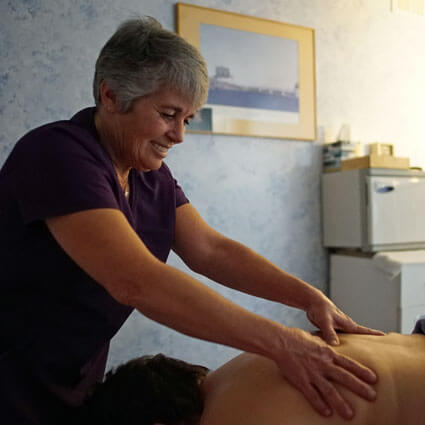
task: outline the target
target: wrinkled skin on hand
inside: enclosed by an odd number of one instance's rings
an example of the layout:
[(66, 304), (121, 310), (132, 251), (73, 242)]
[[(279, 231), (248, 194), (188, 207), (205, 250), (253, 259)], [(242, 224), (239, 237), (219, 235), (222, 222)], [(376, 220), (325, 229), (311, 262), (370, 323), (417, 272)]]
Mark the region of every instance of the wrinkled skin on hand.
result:
[(343, 397), (335, 385), (337, 383), (368, 400), (375, 400), (376, 394), (371, 385), (377, 382), (376, 375), (369, 369), (361, 365), (357, 362), (343, 355), (339, 354), (330, 346), (320, 338), (296, 328), (288, 328), (283, 343), (285, 348), (275, 360), (285, 378), (304, 395), (309, 402), (321, 415), (330, 416), (334, 410), (345, 419), (351, 419), (354, 415), (353, 409)]
[(359, 325), (355, 322), (347, 315), (338, 308), (328, 298), (324, 297), (322, 301), (315, 303), (306, 311), (307, 316), (311, 323), (321, 330), (323, 339), (329, 344), (334, 345), (338, 345), (339, 341), (336, 330), (348, 333), (352, 333), (378, 335), (384, 335), (383, 332)]

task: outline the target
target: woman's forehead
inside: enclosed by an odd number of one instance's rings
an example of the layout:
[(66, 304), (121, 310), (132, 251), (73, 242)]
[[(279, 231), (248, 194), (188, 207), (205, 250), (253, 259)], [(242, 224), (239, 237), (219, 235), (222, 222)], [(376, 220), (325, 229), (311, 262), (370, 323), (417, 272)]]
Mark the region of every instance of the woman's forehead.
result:
[(179, 112), (184, 112), (190, 114), (196, 112), (195, 108), (191, 99), (186, 95), (175, 89), (171, 89), (162, 89), (152, 94), (151, 99), (157, 104), (165, 107), (169, 107), (174, 109)]

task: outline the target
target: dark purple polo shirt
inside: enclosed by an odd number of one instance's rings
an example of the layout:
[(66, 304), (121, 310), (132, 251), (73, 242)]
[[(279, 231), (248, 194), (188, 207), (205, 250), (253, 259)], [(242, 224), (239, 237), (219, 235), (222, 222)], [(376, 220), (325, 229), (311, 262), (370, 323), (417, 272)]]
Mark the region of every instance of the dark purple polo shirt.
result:
[(60, 247), (50, 233), (45, 223), (46, 218), (94, 208), (112, 208), (121, 210), (152, 254), (162, 261), (166, 261), (173, 242), (176, 208), (188, 201), (165, 164), (158, 170), (144, 173), (132, 169), (129, 178), (131, 193), (128, 202), (120, 186), (110, 158), (99, 142), (94, 123), (94, 107), (79, 111), (70, 121), (61, 121), (45, 125), (30, 132), (17, 143), (0, 172), (0, 422), (5, 425), (56, 425), (65, 423), (73, 414), (72, 406), (79, 405), (90, 387), (103, 376), (110, 340), (126, 320), (132, 309), (119, 303), (108, 294), (105, 289), (86, 274)]

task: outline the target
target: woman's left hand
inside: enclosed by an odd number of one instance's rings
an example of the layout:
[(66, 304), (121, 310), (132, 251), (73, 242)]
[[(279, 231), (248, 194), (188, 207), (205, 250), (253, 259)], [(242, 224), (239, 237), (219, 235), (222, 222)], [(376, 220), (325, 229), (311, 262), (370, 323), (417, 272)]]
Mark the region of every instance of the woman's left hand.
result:
[(381, 331), (362, 326), (353, 321), (349, 316), (336, 307), (334, 303), (324, 296), (320, 301), (312, 304), (310, 308), (306, 310), (307, 316), (311, 323), (320, 329), (322, 333), (322, 337), (329, 345), (339, 345), (339, 339), (336, 330), (348, 333), (352, 333), (376, 335), (385, 335), (385, 333)]

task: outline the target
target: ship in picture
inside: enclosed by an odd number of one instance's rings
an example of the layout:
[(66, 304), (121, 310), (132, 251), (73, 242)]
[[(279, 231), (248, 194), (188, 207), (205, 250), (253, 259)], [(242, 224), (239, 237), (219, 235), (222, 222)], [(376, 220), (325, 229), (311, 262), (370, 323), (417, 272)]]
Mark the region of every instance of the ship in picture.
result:
[(214, 105), (222, 105), (238, 107), (262, 109), (280, 111), (299, 113), (299, 104), (298, 83), (295, 84), (292, 90), (283, 90), (279, 88), (236, 84), (228, 67), (222, 66), (216, 66), (214, 75), (210, 77), (210, 85), (207, 103)]

